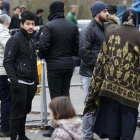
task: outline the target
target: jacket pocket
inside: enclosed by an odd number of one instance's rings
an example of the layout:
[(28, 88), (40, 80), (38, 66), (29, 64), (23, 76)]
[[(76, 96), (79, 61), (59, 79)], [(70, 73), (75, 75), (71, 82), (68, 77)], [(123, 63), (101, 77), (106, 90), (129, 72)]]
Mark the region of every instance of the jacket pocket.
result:
[(20, 74), (23, 76), (21, 77), (30, 78), (32, 73), (32, 69), (30, 61), (25, 61), (27, 62), (20, 62)]

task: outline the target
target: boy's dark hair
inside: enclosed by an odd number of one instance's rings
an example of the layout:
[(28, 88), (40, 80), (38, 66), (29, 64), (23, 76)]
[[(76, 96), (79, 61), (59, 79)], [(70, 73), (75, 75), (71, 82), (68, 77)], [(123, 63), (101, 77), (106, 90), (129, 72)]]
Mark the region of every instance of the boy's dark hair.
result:
[(44, 10), (42, 9), (37, 9), (36, 14), (38, 14), (44, 12)]
[(17, 6), (18, 7), (16, 7), (12, 10), (16, 11), (14, 10), (19, 9), (21, 8)]
[(35, 22), (36, 18), (37, 18), (35, 13), (29, 10), (26, 10), (22, 12), (21, 15), (21, 21), (20, 19), (21, 23), (23, 23), (24, 24), (26, 20), (34, 20)]
[(67, 119), (72, 118), (76, 115), (75, 112), (75, 111), (69, 98), (65, 97), (57, 97), (55, 98), (50, 102), (49, 107), (51, 110), (53, 114), (55, 120), (63, 119)]
[(117, 7), (113, 5), (109, 5), (108, 7), (108, 11), (110, 15), (116, 14), (117, 12)]

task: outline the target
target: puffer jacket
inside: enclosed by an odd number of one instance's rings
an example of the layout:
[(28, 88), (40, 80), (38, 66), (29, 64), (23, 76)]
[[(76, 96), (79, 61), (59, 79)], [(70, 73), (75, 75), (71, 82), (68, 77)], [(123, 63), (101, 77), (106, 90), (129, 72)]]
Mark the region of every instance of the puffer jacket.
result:
[(80, 38), (79, 53), (79, 57), (81, 58), (80, 75), (87, 77), (91, 77), (92, 75), (93, 70), (96, 63), (96, 60), (97, 58), (101, 47), (104, 39), (104, 27), (99, 24), (95, 19), (91, 19), (93, 20), (81, 30), (80, 34)]
[(0, 24), (0, 75), (7, 75), (4, 67), (3, 66), (4, 53), (6, 44), (9, 38), (10, 38), (9, 29), (8, 29), (2, 24)]
[(3, 64), (6, 71), (7, 75), (10, 80), (11, 84), (17, 84), (19, 79), (20, 80), (30, 83), (35, 82), (37, 85), (38, 83), (37, 64), (36, 61), (37, 58), (36, 53), (36, 49), (35, 51), (36, 46), (35, 41), (33, 35), (32, 35), (30, 43), (28, 39), (29, 39), (25, 34), (24, 29), (20, 29), (20, 31), (11, 37), (7, 42), (4, 55), (4, 59)]
[(77, 118), (73, 118), (69, 119), (64, 119), (51, 122), (50, 122), (49, 126), (50, 125), (55, 128), (55, 129), (52, 135), (51, 140), (82, 140), (83, 136), (81, 127), (82, 123), (81, 119)]
[(67, 69), (73, 69), (73, 56), (78, 56), (79, 44), (79, 34), (78, 27), (74, 24), (65, 19), (63, 13), (59, 12), (52, 15), (50, 15), (49, 18), (50, 21), (45, 25), (44, 25), (39, 38), (39, 52), (41, 60), (43, 57), (46, 61), (47, 63), (47, 70)]

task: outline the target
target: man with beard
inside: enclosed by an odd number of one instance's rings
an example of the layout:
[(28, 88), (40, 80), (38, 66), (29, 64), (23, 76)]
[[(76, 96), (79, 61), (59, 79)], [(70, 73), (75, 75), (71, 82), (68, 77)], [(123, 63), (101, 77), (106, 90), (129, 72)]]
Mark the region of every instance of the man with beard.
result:
[[(103, 22), (107, 21), (108, 19), (109, 14), (108, 11), (108, 6), (105, 4), (101, 2), (97, 1), (98, 2), (93, 3), (91, 7), (91, 11), (93, 18), (90, 23), (81, 30), (80, 37), (79, 55), (81, 59), (81, 61), (80, 72), (82, 85), (84, 90), (85, 97), (84, 104), (86, 104), (87, 98), (89, 93), (88, 91), (89, 85), (91, 81), (92, 74), (94, 67), (96, 64), (96, 60), (103, 42), (104, 38), (104, 31)], [(94, 117), (95, 113), (93, 112), (89, 112), (83, 116), (83, 132), (84, 136), (83, 140), (88, 140), (93, 138), (93, 129)]]
[(7, 42), (4, 56), (4, 60), (3, 64), (5, 68), (8, 78), (10, 85), (11, 94), (12, 104), (10, 119), (10, 134), (11, 140), (16, 140), (18, 134), (19, 137), (18, 140), (28, 140), (28, 139), (25, 135), (25, 129), (26, 115), (31, 111), (32, 99), (33, 99), (37, 89), (38, 79), (37, 71), (36, 56), (35, 47), (36, 47), (33, 34), (34, 30), (36, 17), (35, 13), (32, 12), (28, 10), (26, 10), (21, 14), (20, 31), (11, 37)]

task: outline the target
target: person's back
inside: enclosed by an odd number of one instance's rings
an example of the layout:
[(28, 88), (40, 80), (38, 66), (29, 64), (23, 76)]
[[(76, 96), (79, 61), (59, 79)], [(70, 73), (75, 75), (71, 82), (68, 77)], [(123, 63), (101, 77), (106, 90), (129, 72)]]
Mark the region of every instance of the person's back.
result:
[[(55, 129), (52, 135), (51, 140), (82, 140), (83, 137), (81, 128), (82, 122), (83, 121), (79, 118), (75, 117), (75, 111), (69, 98), (65, 97), (56, 97), (50, 102), (49, 107), (51, 110), (51, 120), (53, 120), (49, 122), (49, 126), (50, 125), (55, 128)], [(63, 109), (64, 107), (65, 109), (65, 110)]]
[[(140, 91), (139, 86), (140, 86), (139, 77), (139, 61), (140, 39), (139, 41), (140, 36), (140, 32), (135, 28), (136, 24), (136, 18), (137, 16), (133, 9), (127, 9), (123, 14), (122, 18), (122, 22), (123, 26), (119, 28), (112, 30), (106, 37), (101, 50), (98, 56), (97, 63), (96, 67), (94, 69), (91, 82), (89, 89), (89, 95), (87, 103), (84, 112), (89, 111), (95, 109), (95, 104), (97, 100), (99, 100), (98, 109), (95, 123), (94, 127), (94, 131), (101, 139), (108, 138), (111, 140), (116, 139), (133, 140), (136, 128), (137, 123), (138, 111), (138, 107), (140, 99), (139, 95)], [(116, 130), (115, 133), (111, 130)], [(121, 133), (119, 132), (121, 128)]]
[[(72, 56), (76, 56), (78, 55), (79, 45), (79, 34), (78, 27), (64, 18), (64, 3), (60, 1), (55, 1), (51, 3), (50, 8), (50, 15), (48, 16), (49, 22), (45, 25), (44, 26), (41, 32), (39, 40), (39, 54), (41, 59), (43, 58), (46, 60), (47, 64), (47, 75), (49, 88), (51, 99), (52, 99), (59, 96), (70, 96), (69, 90), (70, 88), (70, 84), (73, 73), (73, 61)], [(50, 131), (42, 135), (47, 136), (51, 136), (52, 132)]]
[[(78, 30), (77, 26), (63, 18), (58, 18), (53, 20), (48, 23), (47, 22), (47, 26), (52, 36), (51, 35), (50, 45), (50, 49), (46, 58), (47, 66), (48, 66), (48, 70), (55, 69), (64, 69), (62, 68), (72, 69), (73, 67), (73, 62), (72, 57), (76, 51), (75, 52), (75, 47), (77, 47), (77, 53), (78, 53), (78, 39), (77, 41), (78, 35)], [(77, 46), (74, 45), (76, 45), (77, 42)], [(77, 35), (77, 39), (76, 37)]]

